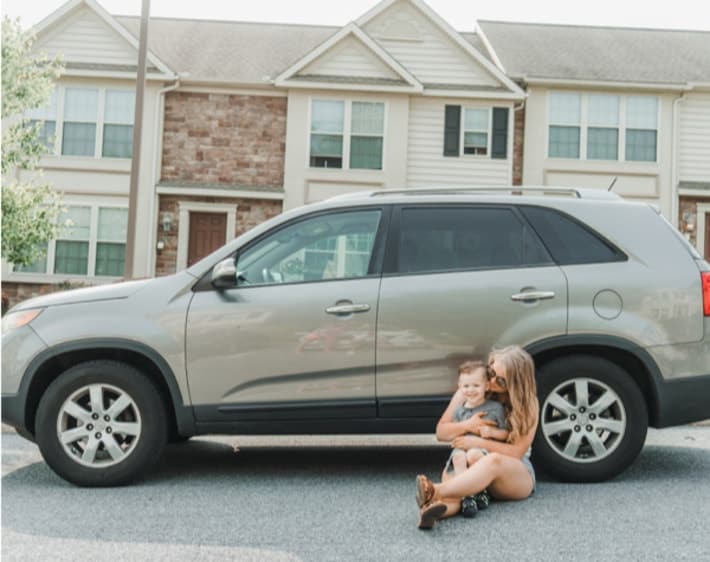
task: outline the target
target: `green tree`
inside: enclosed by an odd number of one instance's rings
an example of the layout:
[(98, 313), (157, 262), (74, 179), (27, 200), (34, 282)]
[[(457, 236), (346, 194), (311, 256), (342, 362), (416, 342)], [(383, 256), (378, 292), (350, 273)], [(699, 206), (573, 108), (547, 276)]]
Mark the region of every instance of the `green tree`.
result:
[[(51, 60), (44, 56), (37, 56), (31, 52), (33, 37), (30, 32), (22, 30), (19, 21), (4, 17), (2, 23), (2, 115), (3, 123), (2, 146), (2, 256), (6, 261), (19, 265), (29, 265), (42, 254), (45, 243), (57, 236), (57, 218), (62, 209), (60, 196), (46, 183), (40, 181), (41, 175), (37, 170), (37, 165), (46, 148), (39, 135), (41, 123), (34, 123), (25, 116), (27, 111), (44, 105), (48, 102), (56, 80), (63, 69), (59, 58)], [(26, 170), (30, 172), (29, 179), (19, 182), (16, 170)]]

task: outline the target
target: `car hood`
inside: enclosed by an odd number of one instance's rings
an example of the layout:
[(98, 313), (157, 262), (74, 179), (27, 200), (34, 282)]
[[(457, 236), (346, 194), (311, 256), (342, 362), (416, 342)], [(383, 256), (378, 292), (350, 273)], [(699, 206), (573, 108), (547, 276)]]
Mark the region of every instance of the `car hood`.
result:
[(58, 292), (34, 298), (24, 301), (13, 307), (13, 311), (59, 305), (63, 305), (105, 300), (120, 299), (127, 298), (148, 284), (160, 281), (157, 279), (145, 279), (91, 287)]

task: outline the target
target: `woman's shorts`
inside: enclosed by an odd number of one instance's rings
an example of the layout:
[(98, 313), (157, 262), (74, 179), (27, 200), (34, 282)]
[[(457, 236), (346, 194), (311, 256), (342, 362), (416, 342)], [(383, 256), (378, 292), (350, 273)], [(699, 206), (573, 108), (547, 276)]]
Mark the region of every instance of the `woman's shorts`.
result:
[(529, 473), (532, 479), (533, 488), (532, 488), (531, 495), (534, 494), (536, 487), (536, 477), (534, 468), (528, 456), (524, 456), (521, 460), (526, 469)]

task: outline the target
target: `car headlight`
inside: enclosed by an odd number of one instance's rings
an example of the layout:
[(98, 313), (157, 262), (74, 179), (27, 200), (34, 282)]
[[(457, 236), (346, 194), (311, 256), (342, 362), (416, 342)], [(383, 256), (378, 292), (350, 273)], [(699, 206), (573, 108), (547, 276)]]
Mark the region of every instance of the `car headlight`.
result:
[(33, 309), (14, 312), (6, 315), (2, 319), (2, 336), (16, 329), (28, 324), (38, 316), (44, 309), (42, 307), (37, 309)]

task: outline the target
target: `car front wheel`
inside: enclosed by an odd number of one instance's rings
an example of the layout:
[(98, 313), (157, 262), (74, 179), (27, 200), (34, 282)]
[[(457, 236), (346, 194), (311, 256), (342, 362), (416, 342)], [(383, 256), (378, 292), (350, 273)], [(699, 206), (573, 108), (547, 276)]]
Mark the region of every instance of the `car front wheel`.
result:
[(167, 440), (168, 430), (164, 406), (159, 393), (154, 384), (141, 372), (129, 365), (114, 361), (102, 360), (79, 364), (62, 373), (47, 389), (39, 403), (35, 427), (37, 443), (46, 462), (57, 474), (68, 481), (81, 486), (108, 486), (125, 484), (143, 475), (158, 459)]
[(540, 400), (540, 421), (533, 447), (533, 459), (540, 468), (562, 480), (582, 482), (602, 481), (613, 477), (628, 467), (638, 455), (645, 440), (648, 423), (646, 403), (637, 385), (625, 370), (613, 362), (597, 356), (578, 355), (554, 360), (542, 366), (538, 374), (538, 392)]

